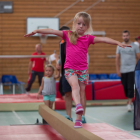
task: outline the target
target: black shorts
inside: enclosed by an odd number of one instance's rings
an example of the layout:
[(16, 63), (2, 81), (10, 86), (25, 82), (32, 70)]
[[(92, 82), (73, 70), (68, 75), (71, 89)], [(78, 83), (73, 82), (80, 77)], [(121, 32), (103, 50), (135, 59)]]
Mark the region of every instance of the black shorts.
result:
[(121, 81), (124, 88), (125, 96), (128, 98), (133, 98), (134, 96), (134, 72), (130, 72), (128, 73), (121, 73)]
[(60, 79), (59, 84), (59, 92), (60, 92), (62, 96), (64, 96), (66, 92), (71, 92), (71, 90), (72, 92), (71, 87), (65, 77), (64, 73), (63, 73)]
[(59, 91), (61, 95), (62, 96), (66, 95), (65, 94), (62, 89), (62, 77), (60, 77), (59, 84)]

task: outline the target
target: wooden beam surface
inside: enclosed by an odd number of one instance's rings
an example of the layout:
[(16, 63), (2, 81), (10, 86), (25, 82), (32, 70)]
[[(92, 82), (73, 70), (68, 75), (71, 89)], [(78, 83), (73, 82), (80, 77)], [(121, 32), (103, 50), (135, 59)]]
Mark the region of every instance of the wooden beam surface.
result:
[(39, 105), (39, 113), (46, 122), (51, 126), (65, 138), (68, 140), (101, 140), (103, 139), (99, 137), (88, 131), (83, 128), (77, 128), (79, 129), (74, 128), (74, 123), (70, 121), (61, 115), (57, 113), (45, 105)]

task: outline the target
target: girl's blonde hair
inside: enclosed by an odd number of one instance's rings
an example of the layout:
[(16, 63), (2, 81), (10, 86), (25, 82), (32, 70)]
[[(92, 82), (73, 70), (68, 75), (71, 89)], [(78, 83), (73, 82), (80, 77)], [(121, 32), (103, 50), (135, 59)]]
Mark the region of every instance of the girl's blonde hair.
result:
[(45, 69), (48, 67), (52, 68), (53, 71), (55, 71), (55, 69), (53, 65), (49, 64), (47, 64), (46, 66), (45, 64)]
[(70, 41), (72, 44), (76, 44), (78, 35), (77, 34), (75, 27), (75, 25), (77, 21), (77, 20), (79, 17), (83, 17), (83, 19), (85, 23), (88, 27), (88, 28), (84, 34), (86, 35), (87, 34), (92, 34), (93, 32), (91, 20), (91, 17), (88, 13), (84, 12), (78, 12), (75, 16), (73, 22), (72, 30), (70, 34), (69, 32), (69, 37)]

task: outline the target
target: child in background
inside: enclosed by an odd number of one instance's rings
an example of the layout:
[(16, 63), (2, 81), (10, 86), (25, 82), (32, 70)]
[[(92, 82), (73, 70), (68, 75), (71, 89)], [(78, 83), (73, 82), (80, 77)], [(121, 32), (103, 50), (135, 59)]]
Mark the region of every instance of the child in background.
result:
[(138, 46), (139, 48), (140, 44), (140, 36), (137, 36), (135, 39), (135, 40), (134, 44)]
[(59, 78), (60, 74), (60, 70), (58, 68), (57, 70), (57, 75), (54, 76), (54, 72), (55, 70), (53, 66), (54, 65), (49, 64), (47, 66), (46, 64), (45, 71), (45, 75), (42, 79), (42, 82), (38, 92), (37, 99), (39, 99), (39, 95), (40, 95), (42, 91), (43, 99), (43, 100), (45, 104), (46, 105), (50, 108), (52, 109), (54, 101), (55, 101), (56, 91), (56, 84), (55, 79)]
[(121, 42), (105, 37), (96, 37), (90, 34), (94, 33), (93, 32), (91, 24), (91, 19), (90, 15), (85, 12), (80, 12), (75, 15), (73, 22), (73, 27), (72, 31), (62, 31), (50, 29), (37, 29), (30, 33), (25, 35), (25, 37), (28, 37), (37, 33), (50, 34), (54, 34), (59, 36), (66, 40), (67, 44), (66, 45), (66, 59), (64, 67), (65, 71), (65, 76), (72, 89), (72, 96), (76, 105), (76, 119), (74, 127), (77, 128), (81, 128), (82, 126), (81, 117), (83, 113), (84, 110), (81, 104), (83, 102), (84, 102), (85, 95), (84, 93), (86, 84), (88, 84), (88, 80), (89, 78), (88, 73), (87, 56), (88, 48), (90, 44), (101, 43), (105, 43), (112, 44), (116, 46), (117, 45), (123, 48), (129, 46), (121, 43)]

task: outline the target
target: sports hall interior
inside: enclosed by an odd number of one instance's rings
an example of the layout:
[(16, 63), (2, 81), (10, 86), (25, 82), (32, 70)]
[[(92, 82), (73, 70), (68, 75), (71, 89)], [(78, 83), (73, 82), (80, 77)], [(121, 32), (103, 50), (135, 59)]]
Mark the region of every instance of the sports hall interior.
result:
[[(140, 0), (23, 0), (12, 0), (12, 13), (0, 13), (0, 56), (15, 55), (31, 55), (35, 50), (35, 45), (41, 42), (39, 37), (23, 37), (27, 32), (27, 17), (55, 17), (59, 18), (59, 27), (65, 25), (72, 29), (72, 20), (77, 12), (84, 11), (91, 15), (93, 31), (100, 31), (105, 33), (105, 35), (94, 35), (100, 37), (104, 36), (123, 42), (122, 37), (122, 31), (127, 30), (130, 32), (130, 38), (133, 43), (135, 41), (135, 37), (140, 35)], [(92, 129), (96, 128), (98, 130), (91, 133), (98, 136), (103, 139), (110, 140), (116, 140), (123, 139), (136, 140), (140, 139), (140, 130), (135, 131), (133, 127), (133, 116), (134, 111), (128, 113), (126, 109), (127, 100), (124, 95), (123, 89), (120, 81), (118, 78), (113, 85), (109, 85), (112, 89), (106, 90), (107, 95), (103, 94), (104, 92), (99, 93), (98, 85), (90, 83), (92, 85), (86, 88), (87, 95), (86, 119), (88, 124), (95, 124)], [(3, 102), (8, 94), (10, 99), (13, 95), (12, 87), (4, 86), (3, 89), (3, 95), (0, 95), (0, 130), (5, 130), (0, 135), (0, 139), (5, 140), (18, 139), (26, 138), (20, 135), (17, 129), (21, 130), (21, 134), (28, 129), (33, 129), (38, 136), (34, 137), (32, 132), (25, 132), (25, 134), (29, 139), (33, 138), (36, 140), (41, 138), (37, 130), (42, 134), (42, 138), (45, 139), (46, 131), (57, 134), (57, 139), (75, 139), (71, 136), (63, 136), (63, 132), (56, 131), (58, 128), (54, 125), (47, 126), (35, 125), (37, 118), (41, 124), (42, 123), (42, 113), (43, 111), (49, 114), (43, 106), (38, 109), (40, 104), (44, 104), (42, 99), (35, 104), (30, 105), (27, 100), (28, 104), (22, 106), (20, 111), (20, 103), (13, 105), (14, 101), (7, 105), (9, 103)], [(105, 80), (109, 80), (109, 74), (116, 74), (115, 56), (116, 54), (116, 45), (112, 45), (103, 43), (97, 43), (89, 46), (88, 52), (89, 56), (89, 66), (88, 70), (90, 75), (95, 74), (97, 77), (103, 74), (108, 75)], [(24, 87), (26, 87), (29, 75), (28, 74), (28, 67), (30, 58), (0, 58), (0, 80), (3, 75), (15, 75), (18, 80), (25, 83)], [(51, 114), (55, 121), (58, 121), (64, 131), (71, 134), (78, 135), (79, 139), (83, 136), (82, 133), (88, 134), (83, 130), (79, 132), (73, 129), (72, 124), (64, 125), (68, 121), (61, 122), (61, 120), (66, 113), (65, 109), (57, 106), (54, 112), (61, 115), (59, 120), (55, 119), (55, 114)], [(49, 36), (46, 41), (46, 44), (42, 44), (42, 51), (49, 55), (53, 54), (55, 49), (59, 56), (59, 42), (61, 38), (56, 36), (52, 37)], [(35, 98), (39, 88), (37, 76), (36, 79), (32, 86), (31, 94), (31, 98)], [(26, 98), (24, 93), (22, 93), (16, 86), (15, 95), (21, 95)], [(75, 106), (73, 102), (72, 115), (75, 121)], [(13, 126), (18, 132), (13, 134), (10, 126)], [(53, 139), (54, 134), (47, 139), (49, 140)], [(85, 124), (84, 128), (91, 132)], [(97, 86), (95, 90), (93, 92), (93, 86)], [(103, 131), (103, 133), (99, 135), (98, 131)], [(8, 110), (8, 106), (13, 106), (13, 107)], [(55, 61), (51, 62), (55, 67)], [(121, 91), (121, 95), (115, 93)], [(59, 93), (57, 97), (62, 99)], [(7, 2), (10, 0), (3, 0), (3, 2)], [(52, 123), (53, 120), (46, 119)], [(64, 106), (64, 102), (60, 103)], [(117, 132), (114, 134), (110, 132)], [(99, 77), (96, 81), (100, 80)], [(107, 83), (103, 83), (104, 86)], [(58, 85), (56, 87), (58, 91)], [(114, 88), (111, 86), (117, 86)], [(51, 129), (50, 126), (53, 126)], [(53, 127), (57, 129), (53, 129)]]

